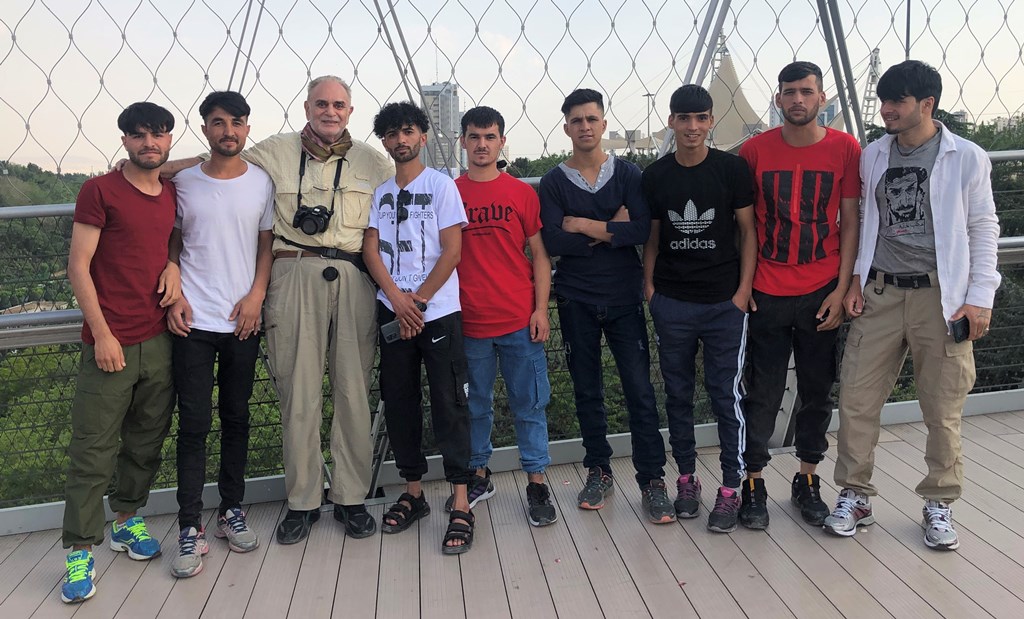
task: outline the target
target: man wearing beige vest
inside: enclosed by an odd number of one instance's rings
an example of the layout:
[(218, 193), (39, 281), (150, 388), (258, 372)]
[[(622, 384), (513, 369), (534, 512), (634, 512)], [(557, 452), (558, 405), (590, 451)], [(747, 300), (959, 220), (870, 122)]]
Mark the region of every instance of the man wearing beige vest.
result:
[[(327, 357), (334, 413), (330, 429), (331, 485), (327, 498), (334, 503), (334, 515), (352, 537), (367, 537), (376, 531), (376, 523), (363, 504), (369, 486), (371, 465), (370, 416), (368, 394), (376, 340), (375, 287), (363, 264), (361, 250), (374, 188), (395, 174), (386, 155), (351, 137), (346, 125), (353, 110), (350, 87), (337, 76), (322, 76), (310, 81), (304, 108), (308, 122), (300, 132), (273, 134), (242, 153), (244, 159), (263, 168), (275, 182), (274, 261), (264, 309), (264, 322), (271, 363), (280, 397), (288, 512), (276, 531), (278, 543), (291, 544), (304, 540), (319, 517), (324, 482), (320, 432), (322, 420), (322, 377)], [(171, 174), (198, 161), (194, 159), (167, 163), (163, 174)]]

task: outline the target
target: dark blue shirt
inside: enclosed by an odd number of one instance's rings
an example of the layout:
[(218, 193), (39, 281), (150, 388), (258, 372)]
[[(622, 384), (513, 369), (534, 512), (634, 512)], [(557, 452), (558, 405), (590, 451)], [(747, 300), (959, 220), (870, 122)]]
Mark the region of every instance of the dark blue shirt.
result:
[[(600, 306), (631, 305), (642, 301), (642, 262), (636, 246), (645, 243), (650, 234), (650, 214), (641, 190), (641, 173), (638, 167), (627, 161), (615, 159), (613, 176), (593, 193), (577, 186), (560, 167), (553, 169), (542, 177), (539, 190), (543, 227), (540, 234), (551, 257), (558, 257), (554, 279), (555, 293), (569, 299)], [(581, 233), (570, 233), (562, 229), (563, 216), (573, 216), (608, 222), (607, 231), (613, 236), (610, 243), (602, 242), (592, 246), (593, 239)], [(622, 205), (629, 211), (630, 222), (609, 222)]]

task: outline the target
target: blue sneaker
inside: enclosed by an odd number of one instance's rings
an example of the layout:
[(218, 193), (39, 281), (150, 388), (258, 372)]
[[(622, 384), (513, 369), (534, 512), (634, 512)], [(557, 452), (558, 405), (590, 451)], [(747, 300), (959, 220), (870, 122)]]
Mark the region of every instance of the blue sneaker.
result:
[(90, 598), (97, 592), (93, 582), (95, 575), (94, 561), (92, 553), (87, 550), (79, 550), (68, 554), (66, 560), (66, 571), (61, 590), (61, 600), (66, 603), (78, 603)]
[(118, 525), (116, 521), (112, 524), (110, 546), (112, 550), (119, 552), (127, 552), (129, 557), (134, 560), (148, 560), (160, 555), (161, 551), (159, 542), (150, 536), (142, 517), (135, 516), (130, 518), (122, 525)]

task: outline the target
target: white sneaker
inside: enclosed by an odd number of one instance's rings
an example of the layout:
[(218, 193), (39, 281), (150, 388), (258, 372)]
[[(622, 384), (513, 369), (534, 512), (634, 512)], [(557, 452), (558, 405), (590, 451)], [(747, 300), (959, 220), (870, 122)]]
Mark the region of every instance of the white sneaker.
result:
[(925, 530), (924, 541), (929, 548), (944, 550), (955, 550), (959, 545), (958, 537), (953, 525), (951, 507), (946, 503), (938, 501), (927, 500), (922, 511)]
[(171, 567), (171, 574), (178, 578), (187, 578), (199, 574), (202, 570), (202, 556), (208, 552), (209, 548), (204, 531), (198, 530), (194, 527), (189, 527), (181, 530), (179, 537), (179, 555), (172, 560)]
[(822, 526), (826, 532), (840, 536), (852, 536), (857, 532), (857, 527), (869, 525), (875, 522), (868, 497), (858, 494), (854, 489), (844, 488), (838, 496), (835, 510), (825, 519)]
[(229, 508), (224, 515), (218, 517), (216, 537), (226, 539), (231, 550), (242, 553), (251, 551), (257, 548), (259, 544), (256, 533), (248, 527), (245, 518), (245, 513), (239, 508)]

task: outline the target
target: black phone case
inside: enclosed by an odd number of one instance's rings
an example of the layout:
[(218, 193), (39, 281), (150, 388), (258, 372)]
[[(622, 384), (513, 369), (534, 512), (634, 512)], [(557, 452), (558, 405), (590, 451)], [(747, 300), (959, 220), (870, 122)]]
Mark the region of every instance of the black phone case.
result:
[(955, 342), (959, 343), (968, 339), (970, 331), (970, 325), (968, 317), (964, 316), (959, 319), (951, 323), (951, 333)]

